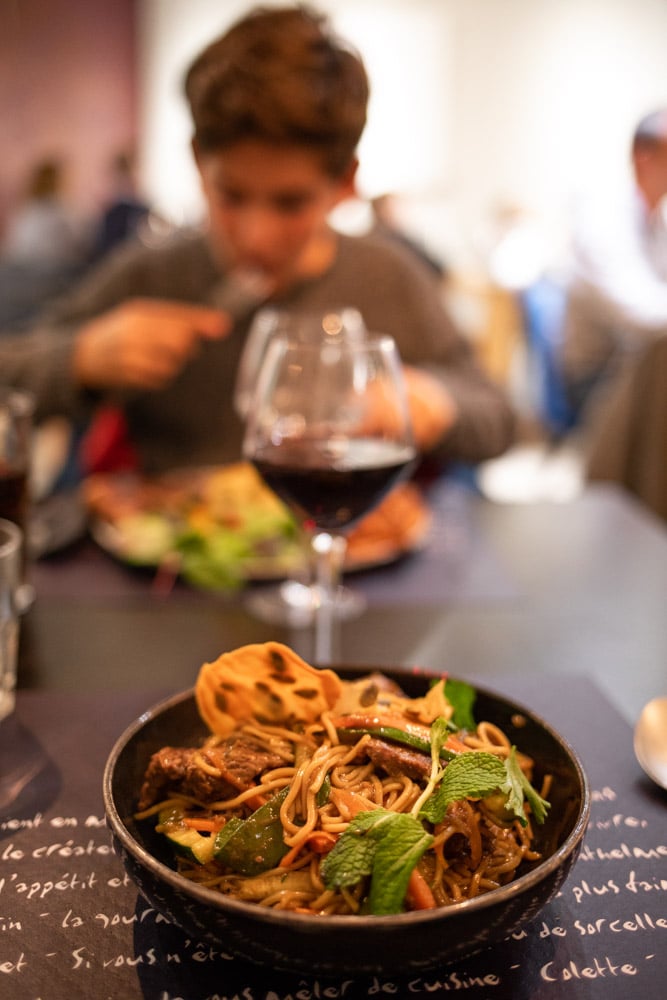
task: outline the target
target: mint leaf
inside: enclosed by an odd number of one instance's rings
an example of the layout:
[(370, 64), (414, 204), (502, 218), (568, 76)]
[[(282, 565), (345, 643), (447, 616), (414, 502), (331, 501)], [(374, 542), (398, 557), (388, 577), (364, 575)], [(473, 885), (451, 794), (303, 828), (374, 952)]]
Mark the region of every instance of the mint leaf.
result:
[(477, 727), (473, 715), (473, 708), (476, 698), (476, 693), (474, 688), (466, 682), (448, 678), (445, 683), (445, 695), (453, 710), (452, 720), (458, 728), (471, 731)]
[(507, 779), (507, 774), (504, 764), (497, 756), (484, 752), (471, 751), (459, 755), (446, 766), (439, 786), (434, 794), (427, 800), (422, 809), (421, 814), (432, 823), (436, 824), (442, 821), (449, 805), (453, 802), (468, 798), (481, 798), (500, 788)]
[(347, 829), (339, 838), (332, 850), (325, 857), (319, 870), (326, 888), (340, 888), (356, 885), (362, 878), (371, 874), (378, 839), (372, 834), (373, 827), (382, 822), (389, 813), (385, 810), (374, 810), (360, 813), (353, 819)]
[(430, 729), (431, 755), (433, 761), (439, 762), (440, 758), (441, 750), (448, 737), (451, 732), (450, 722), (442, 717), (438, 717), (432, 724)]
[(432, 845), (434, 838), (423, 827), (420, 822), (409, 815), (392, 813), (393, 820), (378, 843), (374, 861), (369, 898), (369, 911), (375, 915), (400, 913), (403, 909), (410, 874), (424, 853)]
[[(446, 741), (451, 730), (449, 721), (442, 717), (437, 717), (431, 725), (429, 736), (431, 757), (431, 769), (427, 784), (412, 807), (410, 814), (414, 817), (419, 817), (422, 806), (430, 798), (442, 775), (441, 758), (443, 751), (443, 745)], [(450, 761), (455, 756), (450, 750), (443, 753)]]
[(372, 876), (367, 906), (373, 915), (397, 913), (402, 911), (410, 873), (423, 854), (433, 842), (433, 836), (425, 831), (420, 822), (409, 815), (394, 813), (384, 809), (376, 809), (356, 816), (322, 863), (320, 871), (326, 888), (338, 888), (355, 885), (365, 877)]
[(537, 823), (542, 824), (550, 807), (549, 802), (542, 798), (530, 783), (521, 769), (516, 754), (516, 748), (512, 746), (510, 753), (505, 762), (506, 779), (500, 786), (501, 790), (508, 794), (507, 808), (514, 813), (525, 827), (527, 821), (523, 807), (524, 797), (528, 800), (533, 814)]
[(460, 754), (445, 767), (441, 781), (435, 792), (423, 805), (419, 814), (434, 824), (442, 822), (449, 805), (453, 802), (468, 798), (482, 798), (497, 790), (507, 794), (506, 808), (518, 818), (523, 826), (527, 824), (523, 801), (528, 800), (537, 824), (543, 823), (550, 804), (540, 796), (530, 783), (520, 768), (516, 754), (516, 748), (512, 747), (509, 756), (504, 762), (498, 757), (483, 751), (474, 751)]

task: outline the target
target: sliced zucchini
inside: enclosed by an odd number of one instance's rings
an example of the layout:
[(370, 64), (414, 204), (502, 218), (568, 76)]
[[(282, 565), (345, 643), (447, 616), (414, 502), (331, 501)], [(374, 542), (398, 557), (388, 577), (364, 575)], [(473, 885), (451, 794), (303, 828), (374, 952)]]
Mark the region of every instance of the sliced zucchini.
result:
[(215, 837), (208, 835), (203, 835), (184, 824), (182, 811), (172, 808), (158, 813), (158, 824), (163, 834), (169, 841), (176, 852), (192, 861), (202, 864), (206, 864), (212, 860), (215, 846)]

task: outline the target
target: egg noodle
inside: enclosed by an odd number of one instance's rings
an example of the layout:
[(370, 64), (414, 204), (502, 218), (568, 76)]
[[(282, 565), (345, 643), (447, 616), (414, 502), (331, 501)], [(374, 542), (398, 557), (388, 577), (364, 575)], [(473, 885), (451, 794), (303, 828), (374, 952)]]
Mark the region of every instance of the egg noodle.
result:
[[(186, 848), (178, 853), (179, 871), (187, 878), (232, 897), (274, 908), (318, 915), (397, 912), (450, 905), (485, 893), (511, 881), (522, 863), (540, 858), (533, 845), (534, 802), (547, 808), (548, 780), (512, 810), (501, 774), (512, 773), (512, 761), (525, 788), (532, 777), (533, 761), (513, 748), (507, 735), (488, 721), (463, 727), (455, 723), (456, 709), (448, 699), (446, 679), (434, 685), (424, 698), (410, 699), (379, 675), (344, 682), (330, 671), (316, 671), (277, 643), (244, 648), (240, 663), (267, 663), (266, 676), (261, 682), (251, 667), (249, 689), (259, 690), (259, 702), (265, 708), (273, 693), (282, 706), (273, 720), (262, 710), (253, 718), (251, 702), (239, 698), (238, 683), (245, 675), (232, 654), (204, 667), (196, 688), (200, 711), (208, 723), (222, 710), (221, 732), (210, 736), (201, 748), (194, 750), (188, 767), (205, 783), (224, 778), (223, 752), (238, 739), (248, 742), (272, 763), (245, 788), (222, 799), (204, 800), (179, 786), (137, 814), (139, 820), (158, 817), (158, 830), (178, 842), (177, 831), (187, 829)], [(463, 791), (431, 810), (449, 768), (460, 771)], [(245, 706), (241, 719), (233, 725), (229, 696)], [(189, 846), (195, 836), (215, 847), (194, 855)], [(394, 885), (403, 885), (396, 900), (386, 900)], [(481, 778), (477, 764), (488, 766), (493, 777)], [(306, 707), (302, 713), (293, 704), (300, 692)], [(276, 663), (288, 661), (288, 682), (282, 667), (276, 675)], [(436, 726), (442, 726), (439, 744), (434, 745)], [(465, 781), (477, 794), (466, 794)]]

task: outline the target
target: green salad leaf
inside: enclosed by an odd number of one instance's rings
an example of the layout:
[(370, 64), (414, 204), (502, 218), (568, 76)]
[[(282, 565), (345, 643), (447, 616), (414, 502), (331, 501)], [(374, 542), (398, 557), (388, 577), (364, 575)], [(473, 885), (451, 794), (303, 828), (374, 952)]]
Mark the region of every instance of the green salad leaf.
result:
[(232, 589), (241, 585), (243, 581), (241, 572), (244, 560), (251, 554), (247, 541), (241, 535), (231, 531), (220, 531), (207, 535), (193, 531), (185, 532), (178, 538), (177, 549), (181, 557), (181, 571), (184, 578), (190, 583), (203, 589)]
[(361, 813), (354, 818), (333, 849), (325, 858), (321, 866), (321, 874), (327, 888), (351, 887), (370, 875), (371, 880), (367, 906), (369, 912), (375, 915), (400, 913), (403, 909), (409, 877), (416, 864), (433, 842), (433, 836), (426, 831), (420, 822), (409, 815), (394, 813), (384, 809), (377, 809)]
[(239, 528), (218, 527), (206, 533), (194, 527), (183, 530), (178, 535), (173, 546), (180, 556), (182, 577), (197, 588), (212, 590), (232, 590), (245, 584), (247, 569), (267, 559), (270, 566), (274, 561), (288, 561), (301, 553), (296, 523), (288, 516), (281, 513), (260, 511)]
[(242, 533), (249, 544), (263, 543), (266, 539), (277, 541), (285, 539), (299, 539), (299, 527), (295, 519), (288, 512), (272, 511), (257, 511), (242, 528)]
[(130, 563), (137, 566), (152, 566), (158, 564), (174, 549), (176, 534), (173, 523), (161, 514), (146, 512), (126, 515), (119, 519), (118, 526), (119, 536), (122, 540), (121, 550), (124, 558)]

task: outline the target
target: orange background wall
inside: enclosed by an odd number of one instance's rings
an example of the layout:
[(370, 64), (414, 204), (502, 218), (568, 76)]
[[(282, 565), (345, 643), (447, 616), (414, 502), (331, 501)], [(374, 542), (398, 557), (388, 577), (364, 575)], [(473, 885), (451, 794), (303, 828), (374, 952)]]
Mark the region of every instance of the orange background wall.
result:
[(137, 130), (135, 11), (137, 0), (0, 0), (0, 228), (17, 196), (29, 166), (43, 155), (58, 155), (67, 161), (71, 195), (84, 211), (93, 210), (104, 191), (106, 165), (112, 153), (133, 143)]

